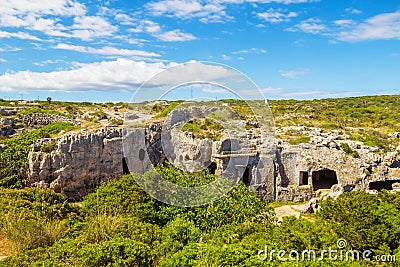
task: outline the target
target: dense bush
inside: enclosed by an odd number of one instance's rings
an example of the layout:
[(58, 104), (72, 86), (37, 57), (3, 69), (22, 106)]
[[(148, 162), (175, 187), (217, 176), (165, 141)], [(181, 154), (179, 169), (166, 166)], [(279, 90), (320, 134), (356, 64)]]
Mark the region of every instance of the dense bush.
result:
[(23, 189), (17, 190), (0, 188), (0, 231), (11, 241), (16, 245), (16, 249), (20, 251), (42, 247), (49, 246), (59, 239), (64, 238), (73, 227), (73, 221), (78, 218), (79, 211), (66, 202), (63, 196), (55, 193), (51, 190), (31, 189)]
[[(280, 250), (291, 251), (316, 250), (318, 257), (322, 251), (330, 248), (337, 249), (337, 239), (344, 238), (347, 242), (346, 249), (369, 250), (376, 254), (395, 254), (400, 257), (400, 195), (383, 191), (376, 195), (371, 195), (364, 192), (355, 192), (345, 193), (336, 200), (329, 199), (321, 203), (321, 212), (310, 219), (290, 217), (284, 218), (283, 223), (277, 224), (269, 205), (261, 201), (243, 184), (238, 185), (224, 197), (205, 206), (190, 208), (173, 207), (153, 200), (136, 185), (134, 177), (127, 175), (116, 181), (112, 181), (99, 187), (97, 191), (86, 196), (82, 203), (71, 206), (59, 195), (46, 190), (32, 189), (18, 190), (4, 189), (0, 192), (3, 222), (7, 222), (4, 215), (17, 217), (22, 213), (31, 214), (21, 218), (29, 223), (29, 216), (38, 222), (34, 226), (38, 229), (45, 228), (43, 222), (50, 221), (55, 224), (46, 227), (54, 233), (62, 233), (43, 240), (38, 232), (47, 232), (30, 228), (30, 234), (23, 224), (17, 224), (15, 228), (20, 226), (25, 235), (39, 237), (37, 243), (28, 243), (34, 238), (13, 238), (13, 232), (8, 232), (8, 236), (15, 242), (32, 245), (21, 245), (20, 253), (0, 261), (0, 266), (294, 266), (371, 266), (375, 265), (386, 266), (382, 263), (349, 261), (329, 261), (327, 254), (323, 260), (299, 262), (279, 261), (276, 253)], [(166, 178), (180, 185), (188, 185), (203, 184), (216, 178), (206, 172), (195, 175), (189, 174), (174, 168), (158, 166), (158, 170), (168, 175)], [(260, 250), (264, 253), (265, 248), (276, 251), (272, 261), (268, 257), (263, 261), (257, 257)], [(58, 226), (63, 223), (69, 227), (64, 228)]]

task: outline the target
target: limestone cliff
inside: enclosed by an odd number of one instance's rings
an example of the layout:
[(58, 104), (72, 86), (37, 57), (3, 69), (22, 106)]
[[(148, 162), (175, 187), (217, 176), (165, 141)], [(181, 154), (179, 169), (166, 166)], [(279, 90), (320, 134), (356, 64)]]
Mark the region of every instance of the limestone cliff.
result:
[(50, 188), (71, 198), (79, 198), (91, 191), (100, 183), (111, 178), (119, 178), (123, 173), (123, 157), (121, 135), (122, 137), (122, 129), (106, 128), (92, 132), (83, 131), (78, 133), (66, 134), (62, 137), (58, 139), (41, 139), (34, 143), (28, 156), (28, 181), (32, 186)]
[[(321, 189), (329, 189), (334, 185), (341, 187), (343, 191), (357, 189), (369, 191), (394, 188), (393, 184), (400, 181), (400, 155), (398, 150), (383, 154), (375, 153), (376, 149), (351, 140), (335, 131), (323, 135), (318, 129), (312, 129), (310, 142), (293, 146), (282, 140), (277, 140), (277, 144), (272, 160), (266, 160), (261, 157), (269, 155), (269, 151), (264, 151), (261, 144), (246, 150), (235, 144), (235, 139), (225, 139), (213, 142), (207, 139), (197, 140), (187, 133), (176, 133), (169, 136), (168, 143), (174, 147), (173, 151), (166, 151), (161, 124), (153, 124), (141, 135), (134, 134), (132, 141), (146, 139), (147, 151), (151, 162), (156, 163), (168, 160), (176, 164), (190, 165), (193, 160), (206, 164), (212, 172), (223, 175), (233, 171), (241, 174), (244, 183), (257, 187), (261, 198), (267, 201), (309, 200)], [(124, 173), (129, 172), (123, 152), (123, 130), (119, 128), (104, 128), (100, 130), (68, 133), (59, 138), (39, 140), (33, 144), (30, 153), (27, 173), (29, 185), (50, 188), (65, 195), (70, 198), (77, 199), (90, 192), (103, 181), (118, 178)], [(357, 152), (357, 156), (348, 155), (340, 146), (343, 142)], [(140, 151), (132, 151), (133, 157), (140, 157)], [(251, 141), (257, 143), (257, 136), (252, 136)]]

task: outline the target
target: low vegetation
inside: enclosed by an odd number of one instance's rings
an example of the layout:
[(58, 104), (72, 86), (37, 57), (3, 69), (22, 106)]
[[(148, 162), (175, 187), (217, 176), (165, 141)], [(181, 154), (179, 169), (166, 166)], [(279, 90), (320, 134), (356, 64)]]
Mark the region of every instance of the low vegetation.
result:
[(399, 140), (389, 140), (388, 135), (395, 132), (400, 132), (400, 122), (398, 118), (400, 111), (400, 95), (384, 95), (382, 96), (369, 96), (345, 98), (338, 98), (315, 100), (270, 100), (269, 104), (277, 126), (299, 126), (316, 127), (328, 130), (338, 129), (347, 134), (354, 140), (363, 142), (367, 145), (377, 147), (386, 152), (390, 150), (390, 145), (400, 145)]
[(224, 128), (219, 122), (213, 119), (209, 118), (195, 118), (195, 119), (185, 122), (180, 125), (179, 126), (179, 130), (187, 132), (191, 132), (196, 138), (203, 139), (207, 138), (212, 140), (215, 141), (219, 141), (222, 136), (222, 131)]
[[(276, 254), (270, 259), (269, 255), (262, 261), (257, 256), (260, 250), (283, 251), (314, 249), (319, 257), (324, 249), (337, 249), (337, 240), (345, 239), (347, 243), (344, 252), (348, 249), (363, 251), (367, 249), (372, 251), (371, 258), (375, 255), (394, 255), (400, 258), (400, 195), (383, 191), (376, 195), (372, 195), (362, 192), (353, 192), (342, 194), (337, 201), (329, 199), (322, 203), (321, 212), (311, 219), (288, 217), (280, 224), (276, 223), (273, 210), (269, 204), (259, 200), (256, 195), (241, 183), (225, 196), (218, 200), (205, 206), (190, 208), (169, 206), (154, 200), (139, 188), (133, 176), (127, 175), (116, 181), (112, 181), (99, 187), (96, 192), (87, 195), (80, 204), (69, 203), (60, 195), (48, 190), (32, 189), (15, 190), (7, 189), (0, 189), (0, 213), (1, 237), (15, 247), (14, 255), (0, 261), (0, 266), (279, 266), (292, 266), (291, 261), (285, 262), (279, 261)], [(176, 184), (187, 185), (187, 181), (196, 180), (201, 183), (212, 180), (212, 175), (205, 173), (193, 179), (193, 174), (185, 173), (177, 169), (158, 166), (158, 170), (167, 174), (166, 177), (172, 177)], [(344, 266), (383, 265), (386, 263), (361, 262), (346, 260), (330, 261), (326, 254), (324, 260), (307, 261), (301, 262), (302, 266)]]
[[(71, 123), (58, 122), (41, 128), (23, 132), (17, 136), (0, 140), (3, 150), (0, 154), (0, 255), (10, 256), (0, 261), (1, 266), (223, 266), (395, 266), (392, 255), (400, 260), (400, 195), (383, 190), (375, 195), (355, 191), (343, 194), (336, 200), (328, 199), (322, 202), (320, 213), (301, 218), (287, 217), (278, 224), (272, 207), (290, 203), (270, 204), (262, 201), (242, 183), (237, 184), (226, 196), (207, 205), (192, 208), (171, 206), (154, 200), (138, 186), (133, 176), (127, 175), (102, 185), (78, 203), (69, 202), (61, 195), (49, 190), (26, 188), (23, 173), (31, 143), (40, 138), (49, 138), (63, 130), (67, 131), (75, 128)], [(376, 96), (338, 99), (328, 99), (307, 101), (283, 100), (269, 102), (277, 126), (305, 126), (321, 128), (325, 131), (336, 129), (367, 145), (379, 147), (383, 151), (391, 150), (390, 146), (400, 146), (399, 139), (389, 139), (389, 134), (400, 131), (398, 115), (400, 111), (400, 96)], [(336, 249), (338, 239), (344, 239), (346, 243), (342, 250), (372, 251), (370, 258), (374, 260), (376, 255), (385, 255), (388, 262), (343, 260), (330, 261), (326, 253), (323, 260), (291, 262), (288, 255), (290, 251), (316, 250), (317, 256), (329, 248)], [(68, 103), (53, 101), (41, 101), (39, 106), (29, 110), (55, 114), (62, 113), (72, 117), (84, 110), (91, 120), (100, 120), (109, 116), (100, 109), (113, 107), (114, 103)], [(169, 181), (181, 186), (204, 186), (217, 178), (205, 171), (195, 174), (187, 173), (171, 166), (160, 165), (155, 168)], [(196, 137), (216, 140), (223, 128), (216, 120), (205, 118), (183, 123), (179, 128), (183, 131), (192, 132)], [(251, 109), (243, 101), (224, 100), (242, 120), (253, 121)], [(154, 105), (152, 113), (156, 118), (164, 118), (174, 109), (178, 107), (179, 101)], [(299, 132), (292, 132), (288, 138), (291, 144), (308, 143), (310, 138)], [(345, 143), (339, 146), (348, 156), (358, 157), (358, 153)], [(286, 261), (279, 261), (276, 253), (280, 250), (286, 250)], [(50, 152), (56, 144), (51, 141), (42, 148), (42, 152)], [(0, 100), (1, 106), (12, 106), (11, 102)], [(119, 126), (123, 121), (117, 120), (111, 123)], [(276, 251), (272, 258), (264, 253)], [(263, 260), (258, 259), (258, 254), (267, 257)]]

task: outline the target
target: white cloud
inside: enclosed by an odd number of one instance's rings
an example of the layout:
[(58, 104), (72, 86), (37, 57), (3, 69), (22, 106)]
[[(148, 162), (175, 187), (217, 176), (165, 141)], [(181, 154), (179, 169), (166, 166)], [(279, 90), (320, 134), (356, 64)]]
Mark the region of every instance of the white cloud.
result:
[(131, 28), (130, 31), (132, 32), (139, 33), (143, 32), (152, 33), (157, 33), (161, 31), (162, 30), (161, 26), (157, 23), (150, 20), (142, 20), (136, 28)]
[(275, 23), (286, 22), (290, 21), (291, 18), (296, 17), (297, 17), (297, 13), (293, 12), (290, 12), (286, 14), (281, 12), (280, 10), (276, 10), (272, 8), (271, 7), (268, 11), (260, 13), (257, 14), (258, 17), (270, 23)]
[(342, 41), (355, 42), (369, 40), (388, 40), (392, 39), (396, 40), (400, 40), (400, 11), (396, 11), (398, 12), (380, 14), (375, 16), (368, 19), (363, 22), (356, 24), (352, 29), (340, 32), (336, 34), (336, 38)]
[(78, 69), (49, 72), (20, 71), (13, 73), (6, 73), (0, 77), (0, 91), (21, 91), (34, 90), (57, 91), (85, 91), (90, 90), (105, 91), (112, 90), (116, 91), (136, 89), (139, 85), (155, 74), (168, 67), (163, 63), (148, 63), (141, 61), (135, 61), (120, 58), (114, 61), (106, 61), (87, 64), (80, 64)]
[(346, 7), (345, 12), (352, 14), (361, 14), (362, 12), (360, 10), (352, 8), (347, 8)]
[(140, 33), (145, 32), (162, 41), (171, 42), (175, 42), (188, 41), (197, 39), (195, 36), (189, 33), (185, 33), (178, 29), (173, 30), (164, 32), (163, 31), (162, 27), (157, 23), (150, 20), (142, 20), (137, 27), (133, 28), (132, 27), (129, 31), (136, 33)]
[(101, 48), (97, 48), (82, 46), (72, 45), (60, 43), (53, 47), (51, 48), (68, 50), (75, 51), (83, 53), (94, 54), (104, 55), (111, 56), (132, 56), (153, 57), (158, 57), (161, 55), (151, 52), (144, 51), (140, 50), (120, 49), (114, 47), (106, 46)]
[(121, 23), (119, 24), (126, 25), (133, 25), (134, 23), (134, 19), (131, 17), (125, 14), (119, 13), (115, 15), (115, 19)]
[[(289, 4), (308, 3), (317, 2), (320, 0), (159, 0), (161, 1), (152, 2), (146, 5), (147, 9), (155, 16), (164, 16), (185, 19), (189, 19), (198, 18), (201, 23), (223, 23), (230, 20), (234, 20), (235, 19), (226, 12), (227, 5), (250, 3), (255, 4), (266, 4), (273, 3), (289, 5)], [(295, 13), (291, 11), (289, 14), (275, 15), (280, 17), (287, 16), (293, 17)]]
[(249, 48), (251, 49), (246, 49), (232, 52), (232, 54), (258, 54), (256, 53), (266, 54), (267, 52), (266, 50), (257, 48)]
[(279, 72), (283, 77), (291, 79), (295, 79), (299, 78), (299, 76), (305, 75), (310, 73), (310, 71), (309, 69), (299, 68), (300, 69), (286, 70), (279, 70)]
[(43, 66), (51, 64), (66, 63), (66, 61), (62, 60), (44, 60), (46, 61), (36, 62), (32, 64), (38, 66)]
[(298, 24), (297, 24), (292, 27), (287, 29), (287, 31), (293, 31), (291, 32), (301, 31), (306, 33), (317, 34), (327, 31), (329, 29), (323, 24), (322, 24), (320, 20), (315, 18), (311, 18), (303, 21)]
[(319, 0), (248, 0), (245, 2), (258, 3), (264, 4), (269, 3), (275, 3), (288, 5), (291, 4), (308, 3), (319, 2)]
[(195, 36), (189, 33), (185, 33), (177, 29), (178, 30), (174, 30), (162, 33), (156, 35), (156, 37), (162, 41), (169, 42), (177, 42), (188, 41), (197, 39)]
[(231, 58), (231, 57), (225, 54), (221, 55), (221, 58), (224, 60), (230, 60)]
[(36, 30), (52, 36), (68, 36), (68, 34), (61, 31), (67, 29), (59, 22), (60, 18), (54, 18), (54, 16), (70, 17), (71, 16), (83, 16), (86, 12), (86, 7), (84, 5), (72, 0), (45, 0), (41, 1), (23, 0), (13, 1), (15, 0), (4, 0), (0, 2), (0, 26), (9, 27), (23, 27), (29, 30)]
[(74, 24), (70, 27), (73, 29), (72, 34), (73, 37), (79, 38), (83, 40), (91, 40), (95, 37), (103, 37), (112, 36), (118, 29), (118, 27), (110, 24), (105, 18), (98, 16), (84, 16), (80, 17), (74, 17)]
[(334, 24), (338, 26), (346, 27), (349, 26), (356, 24), (357, 23), (353, 20), (349, 19), (341, 19), (343, 20), (338, 20), (334, 21)]
[(164, 15), (170, 17), (180, 18), (184, 19), (199, 18), (203, 18), (202, 22), (221, 22), (224, 18), (228, 17), (225, 11), (225, 7), (219, 4), (215, 1), (211, 1), (204, 3), (198, 0), (160, 0), (162, 1), (149, 3), (147, 7), (153, 15), (160, 16)]
[(37, 37), (32, 35), (24, 32), (12, 32), (0, 31), (0, 38), (13, 38), (11, 37), (22, 39), (32, 40), (36, 41), (40, 41), (42, 40)]
[(25, 0), (2, 0), (0, 3), (0, 14), (7, 14), (17, 16), (24, 16), (29, 14), (44, 15), (50, 15), (73, 16), (82, 15), (86, 13), (86, 9), (85, 5), (73, 0), (43, 0), (39, 1)]
[(72, 64), (75, 68), (71, 70), (64, 70), (49, 72), (38, 72), (26, 71), (10, 72), (0, 76), (0, 91), (16, 91), (20, 92), (31, 90), (56, 91), (62, 91), (67, 92), (92, 90), (99, 91), (128, 91), (137, 89), (142, 83), (146, 81), (145, 88), (151, 90), (151, 94), (155, 91), (161, 92), (165, 89), (170, 89), (173, 85), (186, 83), (189, 81), (211, 81), (221, 85), (227, 79), (238, 79), (242, 77), (235, 71), (218, 65), (213, 65), (192, 61), (187, 64), (182, 65), (175, 63), (165, 63), (161, 62), (151, 63), (120, 58), (113, 61), (105, 61), (87, 64), (78, 63)]
[(7, 62), (4, 58), (0, 58), (0, 63), (4, 63)]

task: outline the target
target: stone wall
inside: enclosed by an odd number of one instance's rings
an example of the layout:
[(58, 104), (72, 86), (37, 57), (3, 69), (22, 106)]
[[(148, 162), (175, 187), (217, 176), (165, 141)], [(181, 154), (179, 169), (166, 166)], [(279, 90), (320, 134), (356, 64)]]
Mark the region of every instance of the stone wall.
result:
[(66, 122), (71, 123), (75, 125), (75, 121), (67, 117), (55, 114), (35, 113), (30, 113), (22, 116), (22, 120), (25, 125), (48, 125), (52, 123), (59, 122)]

